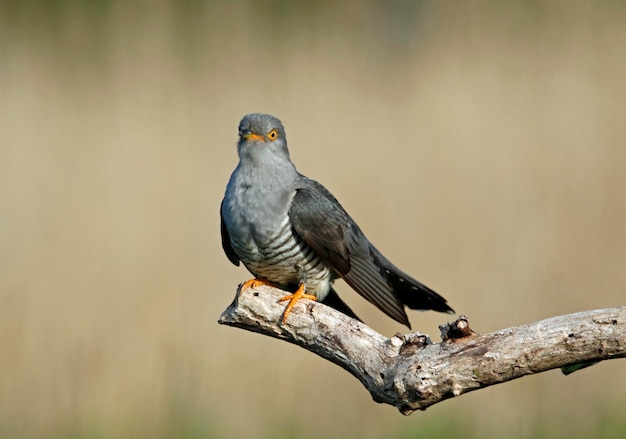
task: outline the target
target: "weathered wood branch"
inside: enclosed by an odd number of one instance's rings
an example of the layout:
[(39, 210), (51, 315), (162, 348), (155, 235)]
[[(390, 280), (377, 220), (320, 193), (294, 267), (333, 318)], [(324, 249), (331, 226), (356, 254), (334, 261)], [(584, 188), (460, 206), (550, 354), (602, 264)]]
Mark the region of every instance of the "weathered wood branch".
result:
[(432, 343), (427, 335), (414, 333), (387, 338), (360, 322), (322, 304), (307, 300), (299, 301), (285, 323), (280, 322), (285, 305), (277, 300), (286, 293), (270, 287), (262, 286), (236, 294), (234, 302), (222, 313), (218, 323), (234, 326), (291, 342), (319, 355), (349, 371), (368, 389), (375, 401), (395, 406), (405, 415), (417, 410), (423, 410), (436, 403), (461, 394), (528, 375), (581, 362), (598, 361), (626, 357), (626, 306), (578, 313), (556, 317), (483, 335), (472, 332), (466, 318), (462, 317), (453, 323), (441, 327), (443, 339), (442, 343)]

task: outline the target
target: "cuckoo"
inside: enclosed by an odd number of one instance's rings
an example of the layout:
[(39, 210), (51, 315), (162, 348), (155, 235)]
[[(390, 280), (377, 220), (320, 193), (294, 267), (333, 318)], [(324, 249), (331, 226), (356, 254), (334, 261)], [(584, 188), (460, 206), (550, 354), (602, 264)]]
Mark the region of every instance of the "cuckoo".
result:
[(390, 317), (410, 328), (405, 306), (411, 309), (454, 312), (443, 297), (399, 269), (371, 244), (359, 227), (332, 194), (321, 184), (299, 173), (290, 158), (284, 127), (279, 119), (267, 114), (248, 114), (239, 123), (239, 140), (237, 146), (239, 161), (228, 182), (220, 210), (222, 245), (228, 259), (237, 266), (242, 262), (255, 278), (243, 283), (242, 289), (264, 284), (274, 285), (292, 292), (279, 300), (288, 302), (281, 319), (285, 322), (295, 303), (303, 298), (322, 302), (352, 317), (359, 319), (348, 305), (340, 299), (333, 287), (334, 280), (341, 278), (358, 293)]

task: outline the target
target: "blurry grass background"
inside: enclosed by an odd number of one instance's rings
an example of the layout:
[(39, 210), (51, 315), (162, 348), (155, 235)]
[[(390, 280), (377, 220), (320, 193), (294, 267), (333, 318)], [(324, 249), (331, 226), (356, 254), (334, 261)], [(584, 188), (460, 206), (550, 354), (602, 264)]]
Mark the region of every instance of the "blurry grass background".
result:
[[(321, 437), (618, 438), (625, 432), (626, 376), (623, 361), (608, 362), (566, 377), (555, 371), (462, 396), (408, 417), (374, 402), (358, 382), (339, 368), (286, 343), (218, 325), (216, 320), (248, 273), (231, 265), (221, 251), (218, 208), (228, 178), (237, 161), (235, 146), (238, 120), (248, 112), (270, 112), (285, 122), (293, 160), (301, 172), (319, 180), (334, 192), (376, 245), (397, 264), (444, 295), (457, 312), (467, 314), (477, 332), (486, 332), (565, 313), (626, 304), (626, 5), (623, 1), (441, 2), (333, 2), (132, 1), (3, 1), (0, 13), (0, 438), (201, 437), (317, 438)], [(340, 284), (340, 293), (371, 326), (388, 335), (404, 330)], [(442, 314), (412, 312), (413, 328), (438, 338), (437, 325), (450, 318)]]

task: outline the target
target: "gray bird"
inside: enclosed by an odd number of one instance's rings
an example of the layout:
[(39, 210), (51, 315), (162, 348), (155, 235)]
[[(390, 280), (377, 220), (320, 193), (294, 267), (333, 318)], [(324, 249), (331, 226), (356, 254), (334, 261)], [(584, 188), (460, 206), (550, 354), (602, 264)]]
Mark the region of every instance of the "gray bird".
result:
[(243, 289), (265, 283), (275, 285), (294, 293), (283, 297), (281, 301), (290, 300), (282, 317), (283, 323), (296, 302), (302, 298), (320, 301), (358, 319), (354, 312), (341, 300), (333, 288), (333, 282), (340, 277), (356, 291), (390, 317), (411, 328), (404, 307), (452, 313), (444, 298), (397, 268), (370, 243), (359, 227), (330, 192), (319, 183), (299, 173), (290, 159), (284, 127), (279, 119), (267, 114), (248, 114), (239, 123), (238, 163), (229, 180), (221, 206), (221, 224), (222, 246), (229, 260), (238, 267), (240, 260), (256, 278), (244, 283)]

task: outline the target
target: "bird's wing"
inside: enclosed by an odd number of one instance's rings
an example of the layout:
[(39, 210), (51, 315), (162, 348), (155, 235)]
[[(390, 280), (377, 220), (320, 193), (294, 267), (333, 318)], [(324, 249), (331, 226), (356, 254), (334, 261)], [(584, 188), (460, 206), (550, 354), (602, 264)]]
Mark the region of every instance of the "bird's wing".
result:
[(231, 244), (230, 240), (230, 236), (227, 229), (225, 224), (222, 210), (223, 208), (224, 201), (223, 199), (220, 208), (221, 236), (222, 242), (222, 246), (225, 253), (228, 258), (234, 265), (238, 266), (240, 265), (240, 261)]
[(402, 302), (394, 291), (393, 286), (387, 278), (385, 268), (381, 266), (375, 250), (368, 241), (359, 228), (331, 193), (320, 184), (303, 176), (301, 176), (289, 213), (293, 229), (314, 252), (329, 265), (357, 292), (392, 318), (410, 327)]

